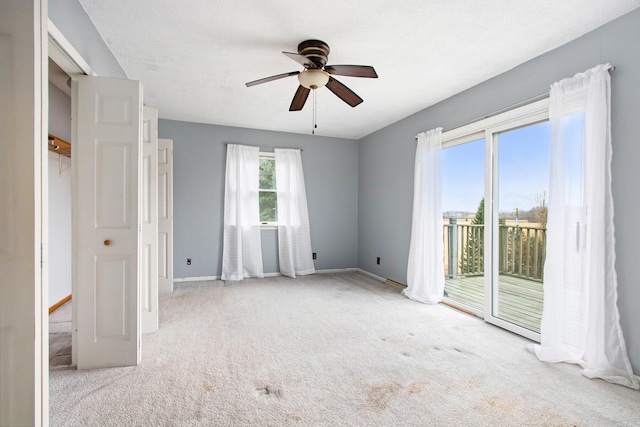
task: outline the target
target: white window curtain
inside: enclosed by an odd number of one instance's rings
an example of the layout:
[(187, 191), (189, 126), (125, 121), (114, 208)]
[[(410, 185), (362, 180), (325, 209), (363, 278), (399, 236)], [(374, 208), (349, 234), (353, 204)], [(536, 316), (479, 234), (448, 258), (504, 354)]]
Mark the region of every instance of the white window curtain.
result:
[(314, 274), (315, 270), (313, 262), (305, 185), (300, 150), (294, 149), (275, 149), (276, 184), (277, 188), (278, 238), (280, 271), (283, 275), (294, 278), (298, 275)]
[(408, 286), (402, 293), (408, 298), (424, 303), (436, 304), (442, 301), (444, 292), (443, 235), (443, 226), (441, 192), (441, 160), (442, 128), (437, 128), (427, 132), (419, 134), (416, 152), (414, 176), (414, 192), (411, 237), (407, 273)]
[(542, 361), (576, 363), (584, 367), (583, 374), (590, 378), (596, 378), (638, 389), (639, 385), (630, 365), (620, 324), (617, 306), (617, 280), (615, 268), (615, 246), (611, 184), (610, 87), (609, 64), (605, 64), (552, 85), (550, 95), (550, 116), (552, 131), (551, 166), (548, 213), (548, 233), (544, 279), (544, 303), (541, 327), (541, 344), (530, 347)]
[(225, 183), (224, 222), (222, 280), (241, 280), (246, 277), (264, 277), (263, 268), (261, 246), (258, 193), (259, 189), (259, 148), (233, 144), (227, 144), (227, 150)]

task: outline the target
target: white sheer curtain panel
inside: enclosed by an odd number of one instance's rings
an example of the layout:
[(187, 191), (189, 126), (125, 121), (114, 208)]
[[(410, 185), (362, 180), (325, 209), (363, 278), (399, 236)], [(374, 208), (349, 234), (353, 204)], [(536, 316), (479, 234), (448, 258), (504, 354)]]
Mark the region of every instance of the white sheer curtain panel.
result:
[(312, 258), (312, 252), (306, 194), (302, 163), (300, 150), (292, 149), (275, 149), (276, 184), (277, 190), (278, 238), (280, 272), (286, 276), (294, 278), (298, 275), (314, 274), (315, 270)]
[(246, 277), (263, 277), (263, 268), (261, 246), (259, 211), (259, 148), (232, 144), (227, 144), (227, 150), (225, 184), (224, 221), (222, 280), (241, 280)]
[(437, 128), (427, 132), (419, 134), (416, 152), (414, 176), (414, 192), (411, 237), (407, 273), (408, 286), (402, 293), (408, 298), (424, 303), (436, 304), (442, 301), (444, 291), (443, 236), (443, 228), (441, 190), (441, 160), (442, 128)]
[(637, 389), (639, 384), (632, 371), (620, 325), (617, 304), (617, 280), (615, 268), (615, 245), (611, 183), (611, 166), (612, 150), (610, 130), (610, 65), (606, 63), (552, 85), (550, 95), (550, 116), (552, 132), (551, 165), (548, 212), (548, 232), (544, 278), (544, 302), (541, 329), (541, 344), (530, 347), (542, 361), (575, 363), (581, 365), (585, 376), (604, 380)]

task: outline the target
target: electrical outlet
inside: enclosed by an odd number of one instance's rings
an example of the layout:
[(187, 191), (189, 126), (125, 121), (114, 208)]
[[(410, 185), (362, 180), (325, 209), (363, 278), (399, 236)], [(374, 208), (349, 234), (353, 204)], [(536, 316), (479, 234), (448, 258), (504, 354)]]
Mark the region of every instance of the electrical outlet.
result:
[(315, 260), (317, 259), (317, 253), (314, 252), (312, 255), (314, 261)]
[(379, 265), (381, 264), (381, 258), (379, 257), (377, 257), (376, 264)]
[(187, 265), (191, 265), (191, 258), (187, 258)]

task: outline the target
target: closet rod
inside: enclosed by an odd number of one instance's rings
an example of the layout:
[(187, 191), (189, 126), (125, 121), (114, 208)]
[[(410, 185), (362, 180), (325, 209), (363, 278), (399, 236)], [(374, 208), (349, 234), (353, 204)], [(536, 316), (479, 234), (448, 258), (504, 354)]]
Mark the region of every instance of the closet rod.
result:
[[(443, 130), (443, 133), (449, 131), (460, 128), (475, 122), (489, 118), (513, 109), (527, 105), (532, 103), (549, 97), (549, 92), (544, 93), (517, 103), (511, 105), (498, 110), (486, 115), (484, 115), (474, 119), (455, 126), (449, 129)], [(612, 66), (608, 69), (611, 71), (615, 71), (617, 67)], [(414, 138), (417, 139), (417, 136)]]
[[(274, 147), (268, 147), (267, 148), (261, 147), (257, 147), (258, 148), (262, 151), (265, 152), (272, 152), (274, 149)], [(255, 146), (252, 146), (244, 144), (231, 143), (227, 143), (224, 145), (243, 145), (252, 147), (256, 147)], [(300, 148), (290, 147), (284, 147), (281, 148), (291, 149), (296, 149), (301, 151), (305, 151), (304, 150)], [(272, 150), (270, 151), (264, 151), (266, 150)], [(282, 147), (275, 147), (276, 148), (280, 148)]]

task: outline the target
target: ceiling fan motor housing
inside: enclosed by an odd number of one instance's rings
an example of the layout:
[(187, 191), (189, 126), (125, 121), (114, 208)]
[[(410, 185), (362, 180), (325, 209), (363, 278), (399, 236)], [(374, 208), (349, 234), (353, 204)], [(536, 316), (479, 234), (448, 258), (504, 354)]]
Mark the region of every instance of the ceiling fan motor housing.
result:
[(307, 40), (302, 42), (298, 46), (298, 53), (305, 56), (315, 64), (318, 68), (322, 68), (326, 65), (328, 56), (330, 51), (329, 46), (325, 42), (318, 40)]

